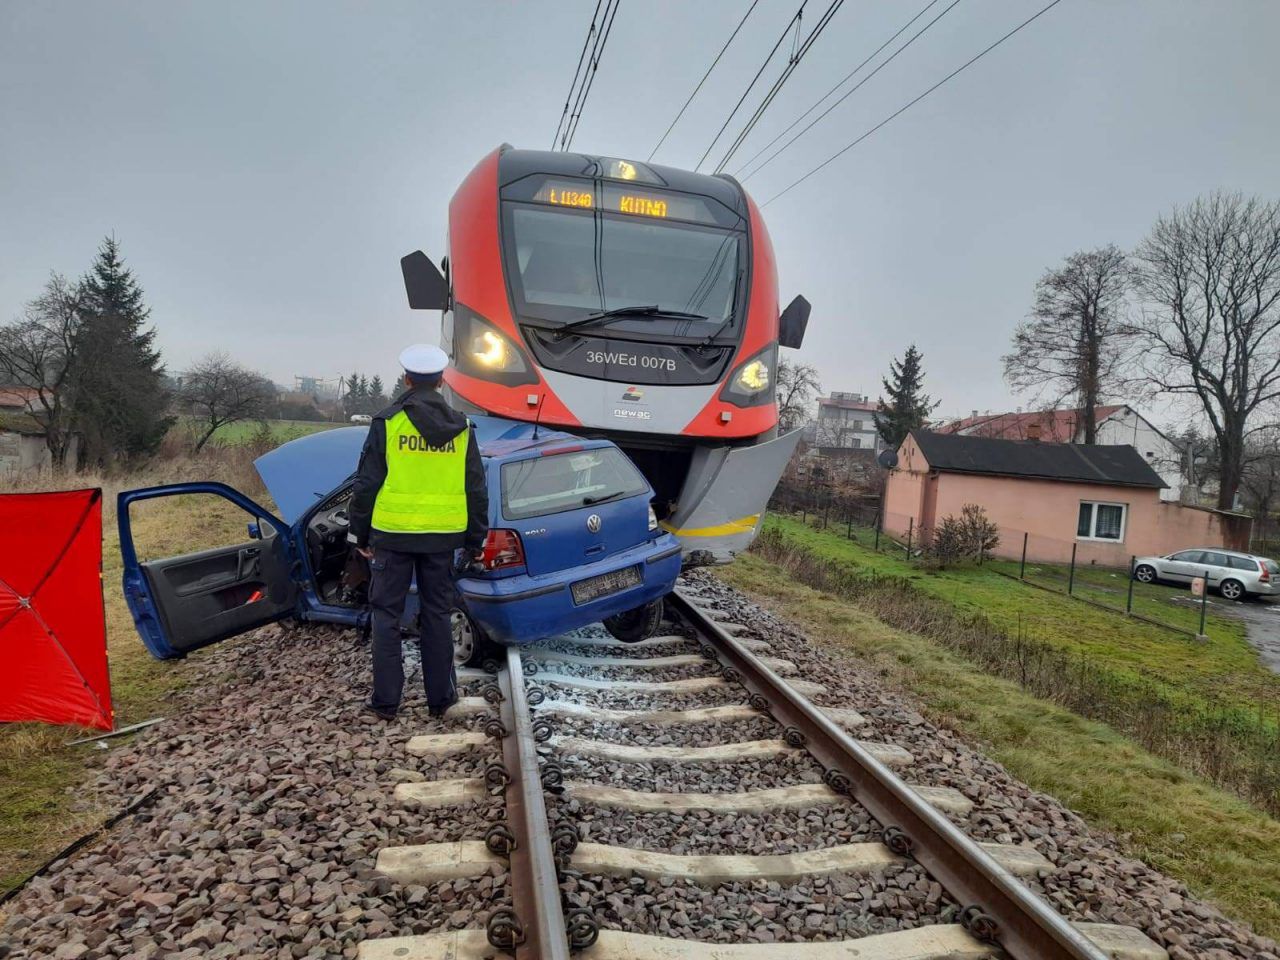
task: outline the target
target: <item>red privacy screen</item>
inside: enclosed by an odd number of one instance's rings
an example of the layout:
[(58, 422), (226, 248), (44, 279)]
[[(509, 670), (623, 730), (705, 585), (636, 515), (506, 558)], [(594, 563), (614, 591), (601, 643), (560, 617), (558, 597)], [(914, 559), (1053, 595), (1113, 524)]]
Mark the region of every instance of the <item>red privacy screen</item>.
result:
[(107, 660), (101, 578), (102, 537), (100, 489), (61, 492), (0, 495), (0, 646), (0, 722), (41, 721), (111, 730), (113, 723)]

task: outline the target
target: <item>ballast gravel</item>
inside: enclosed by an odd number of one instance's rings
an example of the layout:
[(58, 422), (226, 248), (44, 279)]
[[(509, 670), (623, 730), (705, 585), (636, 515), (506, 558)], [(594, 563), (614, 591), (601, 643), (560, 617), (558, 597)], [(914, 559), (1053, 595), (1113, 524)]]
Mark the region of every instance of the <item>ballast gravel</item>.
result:
[(1054, 871), (1028, 881), (1070, 920), (1133, 925), (1168, 950), (1172, 960), (1280, 960), (1280, 945), (1270, 938), (1258, 936), (1209, 905), (1194, 899), (1182, 884), (1138, 860), (1118, 853), (1118, 840), (1094, 829), (1052, 797), (1033, 791), (949, 729), (931, 723), (912, 706), (910, 696), (892, 688), (853, 656), (832, 654), (788, 622), (706, 572), (686, 576), (681, 584), (699, 593), (694, 602), (714, 604), (714, 617), (750, 626), (738, 635), (768, 640), (771, 654), (796, 662), (799, 676), (825, 684), (830, 692), (814, 702), (835, 702), (857, 709), (868, 721), (857, 733), (858, 738), (896, 743), (912, 753), (916, 761), (903, 773), (912, 783), (955, 787), (976, 803), (968, 817), (952, 818), (975, 840), (1006, 843), (1029, 843), (1056, 865)]
[(560, 758), (567, 779), (604, 785), (631, 783), (643, 784), (642, 789), (652, 792), (681, 793), (685, 792), (728, 793), (784, 787), (802, 783), (822, 783), (823, 769), (806, 753), (798, 750), (782, 756), (720, 763), (675, 763), (668, 761), (616, 762), (601, 758), (564, 756)]
[(916, 865), (891, 866), (862, 876), (836, 875), (789, 885), (761, 880), (721, 884), (709, 889), (669, 878), (654, 881), (583, 875), (569, 871), (561, 886), (569, 905), (587, 907), (609, 927), (633, 932), (723, 943), (758, 943), (842, 940), (954, 920), (960, 908)]
[(354, 633), (329, 628), (271, 629), (187, 660), (191, 682), (168, 709), (169, 719), (129, 741), (116, 741), (94, 789), (116, 799), (118, 808), (157, 787), (156, 800), (66, 861), (57, 863), (6, 907), (9, 917), (0, 935), (0, 955), (75, 960), (83, 958), (353, 957), (361, 939), (482, 925), (490, 910), (509, 899), (507, 873), (436, 884), (401, 886), (374, 874), (375, 854), (384, 846), (476, 838), (502, 813), (500, 796), (469, 807), (414, 812), (396, 803), (391, 793), (399, 780), (478, 776), (498, 747), (487, 744), (473, 754), (442, 758), (416, 758), (404, 749), (412, 735), (460, 731), (481, 724), (483, 717), (441, 722), (429, 720), (417, 680), (406, 683), (408, 698), (398, 721), (386, 725), (359, 710), (369, 682), (369, 648), (353, 644)]
[(758, 855), (784, 854), (825, 848), (841, 844), (879, 841), (882, 831), (862, 807), (843, 800), (826, 807), (797, 810), (776, 810), (765, 813), (715, 813), (704, 811), (685, 813), (623, 811), (603, 808), (571, 797), (548, 798), (548, 808), (554, 820), (563, 819), (575, 824), (583, 841), (684, 855), (753, 853)]
[[(358, 711), (368, 684), (368, 649), (354, 645), (351, 632), (310, 627), (268, 630), (189, 660), (189, 691), (175, 697), (169, 722), (116, 744), (95, 789), (122, 806), (155, 788), (155, 801), (37, 880), (12, 903), (0, 939), (0, 956), (78, 958), (352, 957), (361, 939), (482, 926), (490, 910), (509, 902), (508, 874), (405, 887), (375, 875), (374, 857), (385, 846), (479, 838), (503, 810), (500, 797), (463, 807), (414, 812), (396, 803), (391, 793), (397, 781), (479, 776), (499, 751), (496, 741), (455, 757), (422, 758), (404, 750), (410, 736), (482, 728), (487, 715), (430, 721), (413, 677), (403, 718), (387, 726)], [(713, 577), (698, 573), (685, 581), (715, 605), (716, 618), (750, 626), (737, 634), (768, 641), (768, 654), (795, 661), (799, 676), (829, 687), (814, 703), (855, 708), (867, 718), (858, 738), (897, 744), (914, 754), (909, 782), (956, 788), (976, 803), (973, 813), (954, 820), (974, 839), (1032, 845), (1056, 865), (1028, 882), (1071, 919), (1132, 924), (1169, 949), (1174, 960), (1280, 960), (1280, 949), (1189, 897), (1184, 887), (1137, 861), (1115, 854), (1115, 841), (1096, 832), (1051, 798), (1031, 791), (952, 732), (929, 722), (853, 658), (833, 656)], [(863, 875), (837, 875), (790, 884), (755, 881), (701, 887), (688, 882), (564, 874), (565, 905), (590, 907), (605, 927), (717, 942), (786, 942), (843, 939), (955, 919), (956, 904), (914, 864), (905, 863)], [(879, 839), (881, 827), (854, 803), (752, 814), (638, 813), (601, 808), (554, 791), (546, 796), (551, 817), (576, 823), (583, 840), (679, 854), (786, 853)], [(803, 753), (785, 758), (710, 764), (629, 763), (561, 758), (566, 778), (645, 790), (721, 792), (815, 782), (822, 772)], [(635, 744), (700, 746), (778, 736), (778, 727), (764, 716), (678, 728), (554, 716), (554, 733)], [(681, 694), (586, 690), (540, 683), (561, 665), (548, 664), (529, 680), (553, 699), (620, 709), (683, 709), (746, 702), (738, 685)], [(593, 647), (554, 640), (547, 646), (585, 656), (658, 656), (697, 650), (692, 640), (648, 648)], [(584, 670), (583, 675), (658, 680), (710, 674), (702, 664), (660, 671)], [(467, 680), (461, 692), (477, 696), (486, 680)]]
[(658, 725), (645, 723), (618, 723), (607, 721), (595, 721), (580, 717), (555, 715), (550, 717), (557, 735), (641, 746), (682, 746), (705, 747), (727, 743), (780, 738), (784, 730), (771, 717), (761, 714), (744, 720), (707, 722), (681, 726)]

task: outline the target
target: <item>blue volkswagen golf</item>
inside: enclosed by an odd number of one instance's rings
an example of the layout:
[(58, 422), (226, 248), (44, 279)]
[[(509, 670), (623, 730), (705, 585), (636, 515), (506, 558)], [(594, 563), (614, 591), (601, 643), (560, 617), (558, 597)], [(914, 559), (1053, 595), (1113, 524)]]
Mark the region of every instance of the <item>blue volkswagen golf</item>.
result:
[[(280, 516), (230, 486), (215, 482), (183, 483), (123, 491), (117, 499), (125, 597), (143, 642), (156, 658), (169, 659), (286, 617), (367, 628), (367, 584), (345, 534), (352, 482), (367, 428), (353, 427), (320, 432), (284, 444), (254, 462)], [(599, 621), (619, 640), (636, 641), (652, 634), (662, 617), (662, 598), (672, 590), (682, 564), (678, 540), (658, 527), (650, 502), (654, 492), (629, 459), (611, 441), (582, 439), (562, 432), (489, 417), (475, 417), (476, 431), (489, 487), (489, 531), (481, 560), (458, 572), (454, 614), (455, 659), (461, 664), (480, 663), (491, 644), (524, 644)], [(174, 557), (140, 560), (135, 545), (129, 508), (142, 500), (194, 494), (220, 496), (246, 513), (250, 540), (243, 543)], [(416, 603), (409, 603), (405, 620), (416, 618)]]

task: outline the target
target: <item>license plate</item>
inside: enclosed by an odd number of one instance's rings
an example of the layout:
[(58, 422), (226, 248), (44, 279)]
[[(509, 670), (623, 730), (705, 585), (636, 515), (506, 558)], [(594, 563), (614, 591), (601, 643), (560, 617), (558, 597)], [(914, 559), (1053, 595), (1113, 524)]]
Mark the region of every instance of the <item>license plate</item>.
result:
[(634, 566), (592, 577), (572, 584), (571, 591), (574, 603), (579, 605), (623, 590), (641, 583), (640, 566)]

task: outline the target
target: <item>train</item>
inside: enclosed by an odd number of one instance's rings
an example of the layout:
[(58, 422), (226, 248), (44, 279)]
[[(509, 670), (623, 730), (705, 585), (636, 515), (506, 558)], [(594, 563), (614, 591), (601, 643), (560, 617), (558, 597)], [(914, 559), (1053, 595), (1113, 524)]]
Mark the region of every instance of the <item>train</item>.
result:
[(728, 562), (753, 542), (770, 496), (799, 441), (799, 430), (780, 434), (776, 391), (780, 348), (800, 348), (808, 325), (811, 304), (799, 295), (780, 311), (774, 250), (759, 208), (735, 179), (624, 159), (579, 153), (523, 150), (504, 144), (480, 160), (451, 197), (444, 254), (438, 265), (419, 249), (402, 258), (401, 267), (410, 308), (441, 311), (440, 344), (452, 357), (443, 389), (460, 411), (539, 423), (585, 437), (610, 439), (624, 450), (653, 486), (658, 521), (681, 542), (685, 566)]

